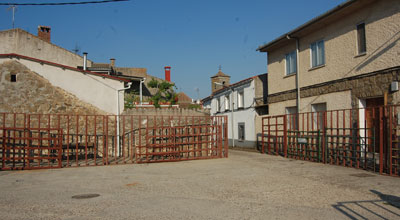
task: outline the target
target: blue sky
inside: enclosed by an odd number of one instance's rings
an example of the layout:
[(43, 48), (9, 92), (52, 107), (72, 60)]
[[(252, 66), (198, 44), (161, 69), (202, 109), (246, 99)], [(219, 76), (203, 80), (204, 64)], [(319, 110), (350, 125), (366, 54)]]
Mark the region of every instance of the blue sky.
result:
[[(193, 98), (204, 98), (211, 93), (210, 77), (216, 74), (220, 64), (223, 72), (231, 76), (231, 83), (236, 82), (249, 77), (267, 72), (267, 65), (266, 54), (255, 51), (257, 47), (272, 40), (345, 1), (343, 0), (287, 0), (283, 1), (261, 0), (132, 0), (127, 2), (85, 5), (57, 6), (18, 6), (15, 18), (15, 26), (28, 31), (36, 35), (38, 25), (52, 26), (52, 42), (67, 49), (71, 50), (78, 46), (82, 52), (88, 52), (88, 58), (96, 62), (109, 62), (109, 58), (116, 58), (116, 65), (123, 67), (146, 67), (150, 74), (164, 79), (164, 66), (171, 66), (171, 79), (181, 91)], [(0, 30), (12, 29), (12, 12), (7, 10), (8, 6), (0, 6)], [(21, 3), (50, 2), (77, 2), (86, 0), (0, 0), (4, 3), (12, 2)], [(195, 91), (199, 88), (199, 94)]]

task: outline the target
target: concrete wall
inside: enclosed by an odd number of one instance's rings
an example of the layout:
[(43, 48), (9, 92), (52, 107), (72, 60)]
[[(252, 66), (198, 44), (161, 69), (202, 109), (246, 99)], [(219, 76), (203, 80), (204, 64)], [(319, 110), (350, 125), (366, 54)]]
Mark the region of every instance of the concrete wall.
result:
[[(24, 65), (29, 69), (44, 77), (46, 79), (54, 86), (59, 87), (68, 92), (74, 95), (83, 101), (93, 105), (102, 110), (108, 113), (114, 114), (118, 114), (117, 99), (117, 94), (116, 90), (124, 88), (124, 83), (120, 81), (89, 74), (85, 74), (79, 71), (72, 70), (50, 65), (38, 63), (38, 62), (29, 60), (12, 58), (0, 58), (0, 63), (11, 60), (15, 60)], [(120, 106), (120, 112), (122, 112), (124, 108), (124, 92), (119, 92)]]
[[(300, 87), (302, 87), (370, 72), (391, 67), (398, 66), (400, 62), (400, 45), (399, 41), (400, 37), (400, 5), (397, 0), (382, 0), (378, 1), (364, 1), (369, 3), (359, 3), (359, 8), (345, 9), (336, 16), (325, 21), (316, 29), (305, 30), (299, 41), (299, 65)], [(268, 52), (269, 88), (269, 94), (295, 89), (295, 76), (285, 76), (285, 55), (291, 51), (295, 50), (295, 40), (289, 40), (284, 45)], [(325, 40), (325, 65), (319, 68), (311, 68), (310, 55), (310, 44), (318, 40)], [(358, 55), (356, 25), (365, 22), (367, 53), (362, 55)]]
[[(0, 31), (0, 54), (14, 53), (35, 58), (52, 62), (72, 67), (83, 66), (83, 57), (80, 56), (72, 52), (51, 43), (49, 43), (23, 30), (19, 29), (11, 29), (13, 30)], [(88, 66), (92, 66), (92, 61), (88, 60)]]

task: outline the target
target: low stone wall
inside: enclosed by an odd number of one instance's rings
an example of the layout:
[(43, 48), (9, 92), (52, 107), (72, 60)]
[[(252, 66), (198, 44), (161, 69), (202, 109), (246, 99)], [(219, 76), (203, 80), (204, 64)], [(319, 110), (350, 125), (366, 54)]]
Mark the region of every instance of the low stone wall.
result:
[(122, 115), (159, 115), (180, 116), (205, 116), (210, 115), (210, 114), (209, 110), (205, 109), (192, 109), (172, 108), (162, 108), (160, 109), (147, 107), (145, 108), (137, 108), (125, 110)]

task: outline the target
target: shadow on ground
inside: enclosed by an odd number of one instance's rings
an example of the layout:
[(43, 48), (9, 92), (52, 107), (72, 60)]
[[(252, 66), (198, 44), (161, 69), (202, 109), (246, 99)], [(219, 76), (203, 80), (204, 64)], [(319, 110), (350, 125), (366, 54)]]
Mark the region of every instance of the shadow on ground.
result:
[(339, 202), (333, 205), (332, 206), (341, 213), (350, 219), (400, 219), (400, 197), (395, 196), (381, 193), (375, 190), (369, 190), (373, 193), (377, 195), (381, 199), (373, 200), (349, 201), (343, 202)]

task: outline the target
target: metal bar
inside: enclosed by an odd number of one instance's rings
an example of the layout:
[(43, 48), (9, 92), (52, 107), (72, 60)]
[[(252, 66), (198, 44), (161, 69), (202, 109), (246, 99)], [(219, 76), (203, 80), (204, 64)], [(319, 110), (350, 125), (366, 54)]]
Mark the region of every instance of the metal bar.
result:
[(88, 117), (86, 114), (85, 119), (85, 164), (88, 165), (88, 139), (87, 141), (88, 133)]
[(380, 151), (379, 168), (379, 173), (382, 174), (383, 172), (383, 163), (384, 165), (383, 156), (384, 152), (383, 147), (384, 142), (383, 137), (383, 106), (379, 107), (379, 114), (380, 130), (379, 135), (380, 133)]
[(94, 118), (94, 157), (93, 155), (94, 159), (94, 165), (97, 166), (97, 149), (98, 151), (97, 146), (98, 148), (97, 143), (97, 115), (95, 115)]
[(79, 115), (76, 115), (76, 126), (75, 141), (76, 142), (75, 145), (76, 149), (75, 154), (76, 165), (79, 166), (78, 149), (78, 143), (79, 145), (78, 141), (79, 127)]
[(393, 175), (392, 155), (393, 152), (392, 149), (393, 133), (392, 135), (393, 130), (392, 125), (393, 127), (392, 118), (393, 114), (392, 113), (392, 107), (390, 106), (385, 106), (385, 108), (388, 108), (389, 114), (389, 175)]

